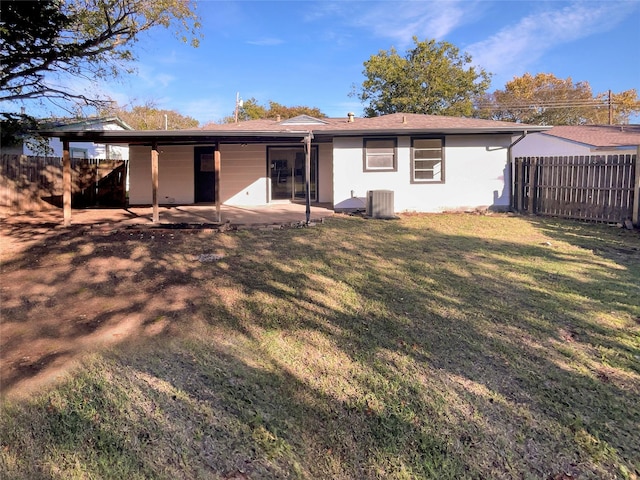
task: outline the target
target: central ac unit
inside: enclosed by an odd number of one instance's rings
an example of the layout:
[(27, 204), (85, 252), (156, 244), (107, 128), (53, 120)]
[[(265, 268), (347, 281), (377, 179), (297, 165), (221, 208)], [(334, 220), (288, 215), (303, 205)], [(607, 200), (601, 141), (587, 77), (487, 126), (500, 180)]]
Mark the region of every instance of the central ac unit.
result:
[(394, 199), (394, 191), (390, 190), (371, 190), (367, 192), (366, 212), (368, 217), (375, 218), (395, 218)]

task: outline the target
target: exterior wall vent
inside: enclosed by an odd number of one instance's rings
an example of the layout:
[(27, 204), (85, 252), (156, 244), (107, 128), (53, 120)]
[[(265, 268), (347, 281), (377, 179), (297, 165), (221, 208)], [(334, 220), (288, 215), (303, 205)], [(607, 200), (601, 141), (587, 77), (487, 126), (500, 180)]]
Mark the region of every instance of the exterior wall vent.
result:
[(372, 190), (367, 191), (366, 212), (367, 216), (374, 218), (395, 218), (394, 199), (394, 191), (390, 190)]

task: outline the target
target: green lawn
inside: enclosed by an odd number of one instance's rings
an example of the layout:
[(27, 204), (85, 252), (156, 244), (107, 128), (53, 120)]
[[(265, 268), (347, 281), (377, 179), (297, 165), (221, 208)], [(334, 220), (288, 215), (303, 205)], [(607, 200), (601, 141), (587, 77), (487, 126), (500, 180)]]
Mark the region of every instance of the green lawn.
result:
[[(38, 251), (41, 264), (70, 261), (70, 270), (101, 258), (113, 274), (86, 288), (69, 288), (64, 301), (106, 306), (99, 327), (137, 314), (138, 329), (115, 346), (94, 351), (57, 385), (27, 399), (4, 398), (0, 418), (0, 478), (168, 478), (294, 478), (317, 479), (414, 478), (596, 479), (640, 477), (640, 234), (609, 226), (531, 217), (411, 214), (388, 222), (340, 215), (312, 228), (215, 234), (173, 231), (160, 249), (161, 234), (68, 235)], [(199, 262), (198, 254), (219, 253), (220, 260)], [(5, 265), (8, 271), (26, 267), (18, 257)], [(129, 297), (130, 305), (108, 304)]]

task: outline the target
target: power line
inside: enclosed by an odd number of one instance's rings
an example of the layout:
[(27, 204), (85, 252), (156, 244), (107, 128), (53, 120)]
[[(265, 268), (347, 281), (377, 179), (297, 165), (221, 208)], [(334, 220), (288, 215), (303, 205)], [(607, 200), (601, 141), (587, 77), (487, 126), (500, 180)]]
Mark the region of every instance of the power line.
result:
[[(518, 103), (488, 103), (482, 102), (476, 104), (476, 107), (481, 109), (498, 110), (519, 109), (562, 108), (575, 108), (579, 107), (600, 108), (607, 108), (615, 106), (623, 105), (623, 103), (614, 101), (595, 99), (584, 99), (574, 100), (566, 99), (564, 100), (558, 100), (538, 101), (526, 102), (522, 101)], [(640, 109), (640, 103), (636, 106)]]
[(545, 103), (538, 102), (534, 103), (506, 104), (499, 105), (493, 104), (476, 104), (477, 108), (481, 109), (498, 110), (521, 109), (542, 109), (565, 108), (577, 108), (581, 107), (590, 108), (608, 108), (610, 104), (611, 106), (620, 105), (620, 103), (612, 103), (612, 104), (600, 102), (585, 102)]

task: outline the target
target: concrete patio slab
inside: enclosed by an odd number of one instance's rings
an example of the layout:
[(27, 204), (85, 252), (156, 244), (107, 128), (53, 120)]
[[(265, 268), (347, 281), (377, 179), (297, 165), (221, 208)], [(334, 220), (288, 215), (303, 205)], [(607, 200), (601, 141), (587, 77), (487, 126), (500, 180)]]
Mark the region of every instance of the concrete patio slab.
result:
[[(276, 203), (265, 206), (256, 206), (238, 207), (221, 205), (221, 224), (227, 223), (233, 226), (247, 226), (282, 224), (288, 224), (296, 222), (306, 222), (305, 205), (294, 203)], [(139, 225), (153, 226), (152, 217), (152, 207), (131, 207), (127, 208), (106, 208), (76, 209), (72, 210), (71, 225), (82, 226), (109, 225), (115, 228)], [(168, 225), (185, 224), (189, 225), (208, 224), (217, 224), (217, 214), (215, 205), (188, 205), (184, 206), (159, 206), (159, 225)], [(12, 214), (4, 211), (0, 216), (4, 223), (41, 224), (54, 224), (59, 223), (62, 227), (63, 215), (61, 209), (21, 214)], [(310, 222), (319, 222), (335, 213), (327, 206), (311, 205)]]

